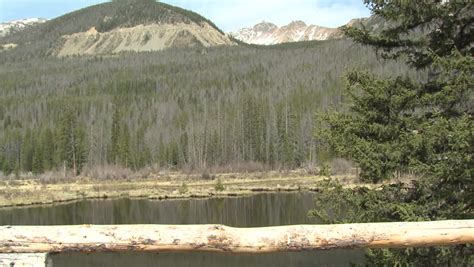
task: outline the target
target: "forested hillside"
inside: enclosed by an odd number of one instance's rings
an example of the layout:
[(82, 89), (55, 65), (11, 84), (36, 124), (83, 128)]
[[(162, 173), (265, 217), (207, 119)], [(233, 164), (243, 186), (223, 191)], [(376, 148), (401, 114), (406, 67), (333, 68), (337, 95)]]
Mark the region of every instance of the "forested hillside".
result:
[[(188, 25), (192, 24), (202, 26), (209, 25), (205, 30), (225, 39), (225, 35), (214, 23), (194, 12), (152, 0), (114, 0), (78, 10), (53, 19), (35, 27), (31, 27), (20, 32), (0, 38), (0, 46), (8, 44), (14, 44), (19, 46), (11, 52), (9, 57), (26, 59), (48, 55), (57, 55), (63, 46), (67, 44), (68, 37), (75, 34), (86, 32), (93, 28), (97, 35), (85, 36), (89, 40), (86, 44), (94, 47), (119, 45), (122, 41), (126, 45), (137, 41), (137, 36), (122, 36), (125, 40), (119, 41), (117, 36), (111, 36), (112, 41), (108, 42), (99, 38), (100, 34), (114, 30), (127, 28), (142, 25), (158, 25), (162, 26), (183, 24)], [(140, 44), (144, 45), (154, 38), (162, 38), (166, 31), (154, 35), (153, 31), (147, 28), (148, 32), (140, 33), (141, 37)], [(178, 34), (177, 38), (186, 40), (187, 35), (192, 34), (185, 31)], [(160, 49), (148, 49), (152, 50), (162, 50)]]
[[(195, 167), (223, 165), (254, 161), (273, 166), (298, 167), (309, 161), (317, 161), (327, 155), (318, 152), (318, 141), (314, 136), (316, 111), (339, 107), (343, 99), (341, 74), (352, 67), (367, 69), (385, 76), (408, 74), (403, 64), (380, 63), (372, 50), (361, 47), (347, 40), (339, 40), (263, 48), (249, 47), (224, 47), (208, 49), (174, 49), (152, 53), (131, 53), (113, 57), (46, 58), (14, 61), (1, 59), (0, 72), (0, 161), (4, 174), (20, 171), (38, 173), (61, 167), (65, 164), (79, 173), (83, 167), (116, 164), (135, 169), (154, 164), (166, 167)], [(5, 52), (2, 57), (8, 58), (9, 54)]]

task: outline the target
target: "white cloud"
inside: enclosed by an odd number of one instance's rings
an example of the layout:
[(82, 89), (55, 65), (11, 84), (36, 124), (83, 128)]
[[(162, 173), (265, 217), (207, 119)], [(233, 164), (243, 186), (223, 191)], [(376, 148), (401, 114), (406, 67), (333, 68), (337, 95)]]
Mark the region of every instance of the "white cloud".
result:
[(201, 14), (210, 19), (225, 31), (233, 31), (243, 27), (251, 26), (263, 20), (269, 21), (281, 26), (295, 20), (302, 20), (309, 24), (313, 24), (330, 27), (335, 27), (343, 25), (353, 18), (366, 17), (370, 15), (368, 10), (363, 5), (362, 0), (337, 0), (335, 1), (323, 0), (222, 0), (164, 0), (164, 2), (192, 10)]

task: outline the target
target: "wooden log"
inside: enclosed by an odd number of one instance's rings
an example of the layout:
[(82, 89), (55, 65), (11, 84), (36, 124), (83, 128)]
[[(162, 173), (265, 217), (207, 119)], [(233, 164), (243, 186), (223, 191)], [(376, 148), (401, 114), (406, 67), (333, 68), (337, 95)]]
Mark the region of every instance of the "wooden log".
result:
[(37, 267), (41, 266), (52, 267), (52, 261), (48, 257), (47, 253), (19, 253), (17, 254), (0, 254), (0, 266), (11, 267)]
[(453, 220), (449, 221), (409, 222), (354, 224), (324, 225), (304, 225), (251, 228), (236, 228), (219, 225), (87, 225), (65, 226), (0, 226), (0, 253), (25, 253), (76, 252), (106, 252), (145, 251), (208, 251), (242, 253), (258, 253), (292, 251), (344, 248), (388, 248), (429, 246), (474, 243), (474, 220)]

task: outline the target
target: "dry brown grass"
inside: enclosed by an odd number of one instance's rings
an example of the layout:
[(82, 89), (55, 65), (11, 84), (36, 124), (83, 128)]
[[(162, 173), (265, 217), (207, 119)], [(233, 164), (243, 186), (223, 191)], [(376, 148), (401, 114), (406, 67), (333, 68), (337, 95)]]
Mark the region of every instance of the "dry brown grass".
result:
[[(18, 180), (12, 180), (7, 183), (0, 184), (0, 207), (20, 205), (25, 205), (77, 200), (89, 198), (119, 197), (170, 198), (182, 198), (194, 196), (206, 197), (218, 195), (244, 195), (261, 190), (265, 191), (298, 190), (311, 189), (321, 177), (312, 176), (300, 171), (293, 171), (285, 174), (276, 171), (249, 173), (234, 173), (212, 174), (216, 179), (203, 179), (202, 174), (196, 174), (192, 175), (169, 171), (161, 171), (146, 177), (139, 175), (133, 175), (124, 179), (120, 170), (116, 176), (115, 168), (113, 173), (101, 173), (95, 177), (82, 176), (63, 179), (42, 179), (38, 178)], [(220, 180), (225, 190), (216, 192), (215, 188), (216, 180)], [(97, 174), (91, 171), (87, 175)], [(182, 190), (184, 183), (187, 190)]]
[(124, 179), (133, 175), (135, 174), (129, 169), (116, 165), (104, 165), (102, 166), (85, 167), (81, 174), (82, 176), (91, 177), (95, 179), (102, 180), (109, 180)]
[[(158, 170), (146, 170), (141, 173), (133, 173), (129, 176), (123, 176), (130, 171), (111, 167), (109, 169), (89, 170), (79, 177), (56, 177), (51, 173), (46, 177), (39, 177), (28, 179), (10, 180), (0, 183), (0, 207), (37, 204), (48, 204), (58, 202), (95, 198), (118, 198), (122, 197), (159, 199), (168, 198), (208, 197), (245, 195), (264, 191), (284, 191), (317, 190), (320, 181), (327, 178), (308, 173), (305, 169), (289, 171), (273, 171), (246, 173), (237, 172), (213, 174), (209, 173), (210, 178), (201, 173), (185, 173), (162, 169)], [(360, 183), (352, 173), (343, 175), (334, 175), (329, 179), (337, 179), (345, 186), (349, 187), (360, 186), (374, 187), (379, 186)], [(226, 190), (220, 191), (214, 190), (218, 179)], [(402, 179), (409, 180), (414, 177), (408, 177)], [(395, 180), (386, 182), (398, 182)]]

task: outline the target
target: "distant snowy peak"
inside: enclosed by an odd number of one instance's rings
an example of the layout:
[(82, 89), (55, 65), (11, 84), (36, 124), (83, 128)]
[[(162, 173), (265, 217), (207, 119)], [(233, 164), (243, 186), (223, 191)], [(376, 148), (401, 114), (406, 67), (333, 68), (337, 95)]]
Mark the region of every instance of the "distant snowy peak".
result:
[(241, 41), (252, 44), (266, 45), (279, 44), (279, 43), (292, 42), (316, 40), (325, 40), (339, 38), (343, 35), (338, 29), (322, 27), (315, 25), (308, 25), (302, 21), (294, 21), (285, 26), (279, 27), (275, 24), (263, 21), (263, 22), (257, 24), (251, 28), (244, 28), (236, 32), (230, 34), (235, 38)]
[(237, 39), (248, 43), (261, 44), (271, 44), (275, 38), (272, 34), (278, 30), (278, 26), (272, 23), (267, 22), (263, 21), (263, 22), (257, 24), (251, 28), (244, 28), (240, 30), (236, 33), (231, 33), (231, 35)]
[(29, 18), (27, 19), (17, 20), (4, 23), (0, 23), (0, 37), (2, 37), (11, 33), (20, 31), (28, 27), (43, 23), (47, 21), (46, 19), (38, 18)]
[(29, 18), (25, 19), (12, 21), (9, 23), (14, 23), (28, 25), (39, 23), (43, 23), (47, 21), (46, 19), (40, 18)]

